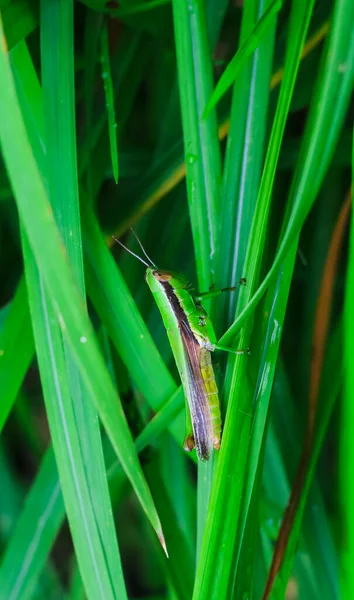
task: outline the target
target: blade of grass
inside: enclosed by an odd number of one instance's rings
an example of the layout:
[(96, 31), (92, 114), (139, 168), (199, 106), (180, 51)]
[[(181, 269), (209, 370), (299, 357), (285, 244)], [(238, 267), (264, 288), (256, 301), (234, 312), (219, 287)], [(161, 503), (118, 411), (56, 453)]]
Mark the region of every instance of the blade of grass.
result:
[(214, 110), (205, 121), (201, 119), (207, 99), (212, 92), (212, 70), (207, 35), (204, 6), (202, 0), (192, 0), (187, 4), (175, 0), (173, 4), (173, 13), (178, 74), (186, 166), (187, 191), (196, 259), (199, 287), (207, 290), (212, 283), (217, 237), (215, 226), (220, 184), (221, 160), (217, 131), (216, 115)]
[[(181, 182), (186, 174), (186, 165), (176, 150), (176, 155), (174, 159), (175, 163), (172, 167), (169, 165), (166, 166), (166, 176), (160, 177), (160, 172), (156, 182), (154, 179), (153, 185), (150, 180), (148, 184), (144, 183), (139, 194), (143, 196), (141, 205), (113, 230), (114, 236), (119, 238), (133, 226), (160, 201), (167, 196), (168, 192)], [(312, 52), (328, 33), (328, 23), (324, 23), (314, 35), (310, 36), (304, 47), (302, 54), (302, 59)], [(219, 139), (222, 140), (227, 136), (230, 128), (230, 122), (229, 118), (224, 118), (219, 127), (218, 131)], [(281, 81), (283, 76), (283, 68), (279, 68), (273, 75), (271, 81), (271, 89), (275, 89)], [(106, 243), (111, 247), (114, 242), (110, 233), (106, 238)], [(146, 194), (146, 188), (152, 188)], [(222, 243), (224, 235), (219, 242)]]
[(4, 29), (9, 49), (12, 48), (25, 37), (29, 35), (38, 25), (38, 7), (36, 3), (33, 3), (28, 0), (21, 0), (16, 2), (12, 1), (7, 3), (1, 10)]
[[(33, 588), (38, 580), (56, 536), (65, 517), (65, 512), (53, 450), (49, 447), (39, 469), (35, 480), (29, 492), (23, 509), (18, 519), (0, 566), (0, 575), (1, 589), (12, 591), (12, 600), (25, 600), (31, 597)], [(142, 452), (149, 444), (154, 443), (159, 435), (166, 430), (174, 416), (182, 409), (184, 402), (180, 387), (147, 425), (135, 441), (137, 452)], [(120, 463), (114, 457), (107, 467), (107, 475), (110, 483), (111, 491), (124, 477), (124, 472)]]
[[(220, 240), (217, 283), (221, 287), (235, 285), (238, 279), (243, 276), (246, 251), (254, 214), (264, 158), (264, 152), (269, 94), (274, 79), (271, 75), (276, 26), (275, 22), (233, 87), (229, 134), (227, 143), (222, 185), (221, 208), (221, 228), (223, 235)], [(252, 29), (267, 7), (268, 2), (254, 1), (246, 4), (242, 19), (240, 45), (244, 43)], [(218, 330), (224, 332), (226, 327), (234, 318), (238, 294), (231, 294), (219, 302)]]
[(101, 41), (101, 63), (102, 71), (101, 75), (103, 80), (108, 118), (108, 124), (110, 147), (112, 164), (113, 176), (117, 185), (118, 181), (118, 158), (117, 135), (117, 127), (114, 102), (114, 96), (110, 63), (107, 23), (105, 21), (102, 28)]
[[(93, 214), (86, 196), (82, 193), (83, 204), (82, 211), (82, 221), (86, 267), (86, 277), (89, 294), (101, 317), (106, 324), (110, 335), (117, 349), (125, 362), (136, 384), (144, 395), (153, 410), (157, 411), (176, 388), (172, 378), (165, 366), (154, 345), (151, 336), (139, 314), (132, 298), (103, 240), (96, 218)], [(44, 146), (41, 138), (35, 143), (35, 137), (39, 135), (41, 121), (35, 110), (36, 104), (29, 100), (27, 92), (23, 101), (23, 109), (27, 111), (26, 116), (27, 124), (30, 131), (30, 123), (37, 123), (37, 128), (32, 131), (31, 138), (34, 147), (39, 148)], [(181, 425), (182, 419), (178, 418), (178, 422), (172, 422), (171, 429), (174, 433), (178, 442), (181, 443), (183, 436)], [(30, 72), (30, 66), (26, 60), (26, 72)], [(32, 65), (33, 78), (35, 76)], [(42, 163), (38, 156), (38, 162)]]
[[(349, 0), (335, 4), (332, 28), (323, 54), (320, 73), (312, 101), (311, 108), (306, 127), (305, 138), (308, 142), (302, 146), (300, 160), (305, 167), (300, 179), (294, 182), (294, 189), (292, 193), (295, 200), (292, 213), (281, 243), (271, 268), (256, 292), (234, 322), (221, 339), (220, 343), (227, 345), (234, 337), (255, 308), (291, 246), (297, 234), (301, 229), (306, 218), (313, 204), (333, 153), (339, 130), (343, 121), (352, 89), (354, 74), (354, 39), (351, 33), (347, 18), (353, 16), (353, 7)], [(320, 158), (319, 164), (313, 160), (314, 153)], [(345, 65), (344, 71), (339, 67)], [(333, 115), (333, 105), (336, 109)]]
[[(237, 535), (240, 525), (240, 516), (242, 507), (243, 485), (247, 476), (246, 467), (252, 421), (252, 395), (246, 374), (247, 362), (244, 356), (238, 356), (229, 362), (226, 378), (225, 388), (230, 392), (223, 434), (223, 441), (216, 471), (207, 524), (200, 563), (198, 567), (194, 597), (205, 598), (218, 594), (219, 599), (229, 597), (232, 574), (237, 563), (240, 548)], [(246, 258), (245, 271), (247, 275), (247, 284), (239, 293), (238, 308), (245, 306), (257, 284), (264, 246), (266, 227), (270, 206), (272, 185), (281, 143), (300, 60), (302, 46), (304, 42), (312, 10), (313, 2), (294, 6), (291, 23), (288, 50), (284, 70), (284, 76), (265, 164)], [(241, 333), (240, 348), (250, 346), (252, 327), (250, 326)], [(220, 543), (227, 550), (222, 557), (219, 552)], [(220, 508), (226, 504), (226, 497), (229, 511)]]
[[(8, 118), (1, 120), (0, 133), (4, 158), (17, 202), (21, 218), (29, 238), (30, 244), (59, 319), (64, 336), (71, 348), (91, 397), (94, 398), (101, 419), (111, 439), (117, 453), (125, 467), (139, 498), (160, 538), (162, 538), (161, 528), (153, 502), (134, 450), (130, 432), (121, 409), (117, 403), (117, 396), (110, 380), (101, 355), (98, 349), (93, 330), (85, 312), (82, 298), (79, 292), (72, 272), (67, 261), (63, 246), (32, 154), (22, 119), (6, 53), (6, 47), (2, 44), (0, 52), (0, 77), (6, 91), (1, 97), (1, 109)], [(27, 176), (18, 176), (24, 172)], [(3, 39), (2, 25), (0, 32)]]
[[(299, 411), (299, 392), (293, 393), (289, 371), (284, 358), (279, 357), (273, 388), (270, 422), (266, 444), (266, 457), (263, 475), (263, 485), (267, 498), (276, 498), (278, 509), (271, 538), (273, 548), (280, 525), (283, 506), (285, 509), (291, 490), (291, 483), (294, 477), (301, 450), (300, 438), (303, 434), (304, 426), (301, 407)], [(325, 503), (326, 497), (320, 471), (318, 481), (314, 483), (311, 489), (305, 515), (300, 542), (301, 546), (296, 554), (293, 575), (300, 577), (299, 568), (304, 569), (309, 582), (317, 581), (317, 588), (324, 598), (339, 598), (339, 565), (335, 534), (332, 527), (331, 516)], [(278, 458), (270, 456), (268, 452), (270, 444), (277, 447)], [(267, 562), (267, 570), (271, 562), (272, 553), (270, 551)], [(260, 591), (260, 598), (263, 591), (266, 579), (265, 575)], [(316, 573), (321, 573), (320, 578), (316, 577)], [(284, 473), (278, 474), (278, 469)], [(311, 597), (308, 593), (305, 597)]]
[[(217, 210), (219, 205), (221, 170), (221, 156), (217, 128), (216, 112), (212, 111), (204, 121), (202, 116), (206, 103), (212, 92), (212, 66), (208, 40), (204, 2), (200, 0), (190, 0), (186, 3), (172, 0), (176, 53), (186, 168), (187, 193), (195, 255), (199, 289), (208, 290), (214, 279), (218, 232)], [(199, 550), (201, 537), (203, 533), (210, 492), (210, 484), (212, 475), (213, 461), (204, 464), (200, 463), (198, 469), (198, 519), (197, 528), (198, 534), (197, 553)]]
[(109, 8), (109, 13), (113, 16), (118, 17), (123, 17), (128, 16), (133, 14), (137, 14), (149, 11), (161, 6), (168, 4), (170, 4), (171, 0), (149, 0), (148, 2), (140, 3), (136, 4), (133, 6), (124, 7), (115, 9)]
[[(76, 138), (73, 49), (73, 3), (69, 0), (65, 2), (52, 2), (50, 6), (44, 1), (41, 5), (41, 58), (45, 131), (47, 180), (48, 191), (52, 207), (72, 265), (80, 285), (81, 293), (85, 295), (80, 223), (76, 155)], [(101, 442), (100, 427), (96, 410), (80, 374), (70, 349), (64, 340), (65, 361), (79, 441), (92, 511), (95, 517), (101, 551), (105, 559), (108, 578), (106, 585), (112, 596), (126, 598), (125, 587), (108, 490)], [(73, 539), (84, 585), (87, 589), (87, 580), (92, 575), (82, 570), (82, 554), (87, 551), (84, 547), (80, 547), (73, 534)], [(56, 441), (61, 435), (51, 429), (55, 454), (59, 457)], [(65, 487), (63, 481), (63, 495), (70, 521), (70, 510)], [(70, 481), (65, 484), (74, 487), (74, 482)], [(46, 398), (46, 404), (51, 403), (51, 398)], [(58, 469), (62, 474), (63, 468), (58, 464)], [(70, 428), (67, 424), (63, 424), (63, 428)], [(55, 424), (61, 423), (58, 417)], [(42, 319), (40, 313), (36, 318)]]
[(210, 112), (216, 105), (229, 88), (234, 84), (238, 74), (252, 53), (256, 50), (272, 23), (277, 13), (281, 8), (282, 4), (282, 0), (273, 0), (259, 20), (249, 35), (230, 62), (227, 66), (216, 86), (207, 104), (202, 117), (206, 118)]
[[(332, 335), (324, 364), (323, 377), (320, 388), (319, 403), (321, 407), (316, 429), (313, 446), (313, 450), (308, 467), (295, 520), (290, 534), (289, 541), (279, 573), (273, 589), (274, 598), (284, 598), (286, 587), (291, 571), (298, 541), (302, 519), (309, 491), (314, 477), (315, 469), (322, 447), (332, 412), (340, 391), (342, 383), (343, 363), (341, 349), (343, 342), (343, 323), (340, 321)], [(266, 588), (264, 598), (269, 598), (269, 594)], [(339, 376), (333, 377), (333, 371)]]
[[(26, 278), (38, 360), (47, 412), (63, 491), (65, 495), (66, 508), (73, 540), (88, 598), (115, 598), (110, 580), (87, 480), (73, 406), (71, 400), (69, 375), (67, 375), (65, 357), (60, 329), (53, 310), (47, 300), (44, 288), (27, 240), (23, 232), (22, 238)], [(36, 313), (39, 309), (42, 315), (41, 321)]]
[(7, 419), (20, 388), (33, 356), (34, 348), (33, 334), (31, 325), (28, 305), (26, 285), (24, 279), (21, 279), (17, 289), (4, 325), (0, 333), (0, 385), (1, 393), (0, 416), (0, 431), (1, 431)]
[[(257, 483), (257, 475), (261, 469), (263, 456), (262, 449), (265, 437), (268, 412), (283, 327), (288, 297), (293, 275), (293, 270), (296, 257), (296, 246), (287, 257), (277, 279), (268, 290), (267, 296), (264, 308), (264, 323), (261, 329), (263, 344), (257, 383), (254, 395), (253, 404), (256, 408), (249, 445), (247, 461), (247, 476), (243, 490), (243, 495), (236, 548), (236, 554), (238, 558), (243, 550), (243, 540), (250, 540), (246, 530), (247, 526), (252, 527), (252, 523), (247, 523), (251, 507), (251, 502)], [(235, 574), (235, 586), (237, 581), (238, 588), (246, 591), (253, 583), (240, 566)], [(247, 552), (247, 560), (251, 565), (255, 559), (248, 542), (244, 552)]]
[(278, 537), (264, 593), (264, 599), (269, 597), (277, 575), (282, 566), (285, 554), (288, 562), (287, 571), (289, 576), (291, 565), (291, 556), (287, 550), (289, 536), (296, 538), (296, 529), (298, 533), (301, 522), (300, 511), (300, 503), (304, 507), (303, 494), (309, 466), (313, 444), (314, 429), (317, 411), (317, 399), (321, 375), (322, 367), (331, 309), (335, 273), (338, 266), (339, 255), (343, 240), (346, 224), (349, 214), (351, 199), (349, 194), (339, 215), (332, 237), (325, 266), (321, 288), (319, 292), (314, 329), (310, 387), (309, 392), (309, 410), (302, 455), (288, 505), (284, 517)]
[(0, 567), (0, 584), (2, 596), (12, 600), (21, 599), (26, 600), (32, 597), (39, 575), (39, 570), (32, 567), (39, 544), (44, 544), (45, 552), (41, 566), (42, 567), (52, 544), (58, 532), (64, 516), (64, 508), (54, 455), (51, 446), (43, 460), (35, 483), (27, 496), (25, 508), (17, 521), (16, 529), (7, 548)]

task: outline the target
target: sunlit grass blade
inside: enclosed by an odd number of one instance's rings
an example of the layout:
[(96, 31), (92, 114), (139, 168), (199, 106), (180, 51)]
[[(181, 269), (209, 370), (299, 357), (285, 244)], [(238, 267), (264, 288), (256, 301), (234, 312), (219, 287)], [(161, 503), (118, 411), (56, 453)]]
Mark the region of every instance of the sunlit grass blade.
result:
[(223, 73), (215, 88), (209, 101), (208, 102), (203, 114), (203, 118), (207, 117), (210, 112), (216, 105), (229, 88), (234, 84), (238, 74), (251, 54), (256, 50), (281, 7), (282, 5), (282, 0), (274, 0), (260, 18), (256, 25), (230, 62)]
[(66, 504), (66, 509), (76, 552), (85, 584), (86, 592), (89, 598), (108, 598), (113, 600), (114, 595), (94, 509), (92, 502), (76, 424), (75, 414), (71, 399), (70, 381), (67, 374), (66, 363), (60, 328), (46, 294), (28, 243), (23, 233), (23, 246), (25, 269), (36, 347), (48, 417), (57, 463)]
[[(44, 2), (41, 6), (41, 55), (43, 98), (45, 121), (46, 164), (46, 178), (51, 205), (83, 295), (85, 294), (81, 234), (76, 155), (76, 134), (73, 47), (73, 6), (70, 0), (64, 4), (53, 2), (50, 6)], [(100, 428), (97, 413), (72, 354), (66, 343), (64, 343), (65, 360), (75, 420), (84, 467), (87, 474), (87, 485), (93, 513), (95, 517), (102, 554), (105, 558), (108, 577), (107, 588), (111, 590), (112, 595), (126, 597), (126, 593), (111, 507), (102, 449)], [(82, 571), (81, 554), (87, 550), (82, 548), (78, 550), (78, 541), (74, 539), (83, 581), (86, 588), (90, 573)], [(65, 486), (63, 486), (63, 494), (71, 525), (70, 515), (71, 507), (68, 502)], [(53, 432), (53, 442), (55, 454), (59, 457), (56, 441), (56, 436)], [(53, 426), (61, 425), (59, 418)], [(47, 397), (46, 402), (47, 406), (51, 399)], [(62, 471), (61, 464), (57, 467)]]
[[(102, 319), (107, 325), (109, 333), (126, 363), (136, 383), (143, 393), (154, 410), (158, 409), (174, 390), (175, 385), (164, 364), (157, 352), (150, 335), (137, 310), (124, 282), (117, 269), (113, 259), (105, 245), (96, 219), (93, 214), (92, 209), (85, 205), (87, 197), (83, 195), (83, 227), (84, 241), (87, 269), (86, 275), (90, 295)], [(180, 423), (172, 423), (171, 427), (181, 444), (183, 436)], [(35, 106), (24, 104), (31, 111), (28, 115), (29, 122), (33, 121), (33, 111)], [(154, 376), (156, 372), (160, 373), (158, 377)]]
[[(7, 118), (1, 120), (0, 131), (3, 153), (23, 224), (25, 229), (38, 266), (59, 318), (64, 337), (67, 341), (76, 360), (86, 386), (95, 403), (102, 421), (142, 503), (158, 535), (162, 536), (160, 524), (154, 505), (135, 452), (131, 435), (122, 411), (117, 402), (117, 394), (110, 380), (96, 342), (93, 330), (85, 312), (82, 298), (77, 287), (74, 276), (69, 266), (59, 234), (28, 141), (17, 99), (5, 48), (2, 46), (0, 54), (0, 76), (7, 92), (1, 95), (1, 109)], [(25, 172), (26, 176), (18, 177)]]

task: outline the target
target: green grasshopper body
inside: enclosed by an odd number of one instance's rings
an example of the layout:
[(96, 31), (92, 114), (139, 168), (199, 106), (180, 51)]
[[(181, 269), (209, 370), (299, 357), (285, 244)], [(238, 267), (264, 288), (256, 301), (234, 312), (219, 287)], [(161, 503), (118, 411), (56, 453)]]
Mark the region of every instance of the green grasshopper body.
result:
[(186, 437), (184, 446), (186, 450), (191, 450), (195, 447), (199, 460), (208, 460), (213, 447), (219, 450), (221, 435), (221, 418), (218, 394), (210, 353), (215, 349), (216, 338), (210, 319), (200, 303), (195, 300), (188, 290), (187, 280), (181, 275), (174, 272), (151, 267), (146, 269), (146, 280), (153, 295), (162, 317), (166, 329), (182, 383), (188, 406), (186, 406)]
[[(114, 238), (122, 247), (146, 266), (146, 281), (153, 295), (162, 317), (181, 379), (186, 401), (186, 435), (184, 448), (188, 451), (195, 449), (200, 460), (209, 460), (213, 448), (220, 449), (222, 426), (219, 399), (210, 353), (216, 349), (225, 350), (239, 355), (249, 351), (228, 349), (218, 345), (212, 324), (199, 299), (192, 296), (187, 280), (182, 274), (158, 268), (150, 259), (135, 232), (132, 230), (143, 252), (150, 264)], [(239, 284), (243, 284), (247, 281), (243, 277), (235, 287), (211, 291), (203, 295), (204, 297), (217, 295), (225, 291), (234, 291)]]

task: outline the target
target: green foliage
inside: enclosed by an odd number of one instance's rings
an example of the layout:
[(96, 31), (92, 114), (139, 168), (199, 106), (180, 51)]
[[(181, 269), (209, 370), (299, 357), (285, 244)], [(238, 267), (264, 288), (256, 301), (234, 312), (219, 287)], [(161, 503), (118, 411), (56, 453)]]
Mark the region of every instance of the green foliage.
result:
[[(89, 2), (1, 0), (2, 43), (0, 53), (0, 137), (2, 160), (0, 167), (0, 275), (0, 470), (0, 600), (157, 598), (192, 600), (261, 600), (279, 528), (297, 470), (308, 416), (314, 326), (320, 284), (334, 226), (352, 177), (352, 93), (354, 77), (353, 0), (294, 1), (247, 0), (243, 7), (221, 0)], [(353, 338), (353, 234), (344, 245), (333, 282), (333, 305), (320, 380), (316, 427), (309, 465), (287, 547), (270, 598), (339, 599), (341, 578), (345, 598), (353, 595), (354, 526), (353, 511)], [(197, 464), (195, 453), (184, 453), (184, 398), (162, 322), (146, 285), (143, 266), (114, 243), (111, 235), (118, 235), (134, 252), (141, 252), (128, 228), (133, 226), (155, 263), (184, 272), (198, 290), (232, 286), (243, 276), (248, 281), (237, 293), (213, 297), (205, 303), (224, 346), (251, 348), (251, 356), (214, 356), (224, 422), (221, 448), (207, 464)], [(343, 417), (338, 419), (343, 380)]]

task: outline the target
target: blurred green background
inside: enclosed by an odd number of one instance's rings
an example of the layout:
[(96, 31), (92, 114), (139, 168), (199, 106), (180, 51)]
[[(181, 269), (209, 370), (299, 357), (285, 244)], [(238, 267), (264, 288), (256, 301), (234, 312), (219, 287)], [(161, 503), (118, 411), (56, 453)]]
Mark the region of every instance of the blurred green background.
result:
[[(63, 599), (229, 600), (354, 598), (354, 462), (354, 364), (354, 237), (350, 236), (353, 127), (354, 9), (353, 0), (170, 0), (73, 1), (69, 0), (0, 0), (2, 43), (0, 53), (0, 463), (0, 600)], [(144, 279), (144, 266), (114, 243), (113, 234), (136, 253), (141, 252), (129, 228), (133, 227), (156, 265), (184, 272), (196, 292), (235, 285), (242, 276), (248, 281), (238, 292), (218, 296), (205, 302), (218, 336), (231, 349), (250, 347), (250, 357), (215, 352), (213, 358), (224, 424), (221, 449), (207, 464), (184, 452), (184, 398), (163, 322)]]

